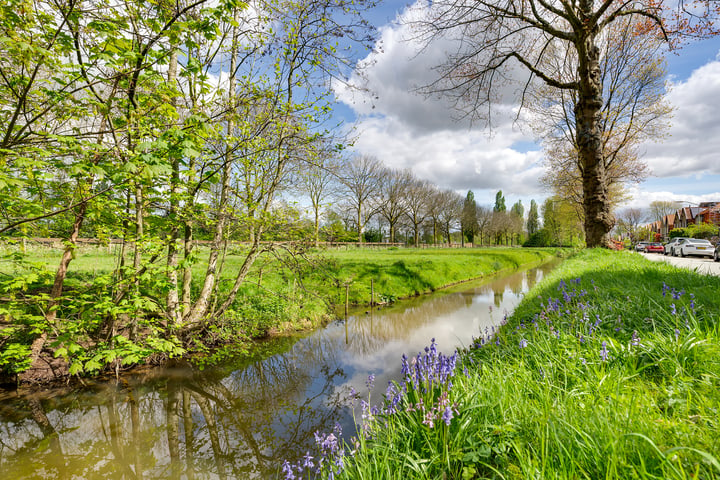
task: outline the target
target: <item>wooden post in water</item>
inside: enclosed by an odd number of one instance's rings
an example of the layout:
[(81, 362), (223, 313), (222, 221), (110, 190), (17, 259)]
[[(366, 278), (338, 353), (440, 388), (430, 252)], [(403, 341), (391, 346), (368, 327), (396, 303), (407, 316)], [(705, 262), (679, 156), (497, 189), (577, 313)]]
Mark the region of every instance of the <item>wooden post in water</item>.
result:
[(375, 305), (374, 296), (374, 279), (371, 279), (371, 300), (370, 304), (371, 308)]
[(345, 294), (345, 319), (347, 320), (349, 308), (349, 290), (350, 284), (346, 282), (345, 287), (346, 287)]
[(345, 285), (346, 289), (345, 294), (345, 320), (344, 324), (345, 328), (345, 342), (347, 346), (349, 343), (348, 325), (349, 303), (349, 289), (350, 285), (351, 284), (347, 283)]

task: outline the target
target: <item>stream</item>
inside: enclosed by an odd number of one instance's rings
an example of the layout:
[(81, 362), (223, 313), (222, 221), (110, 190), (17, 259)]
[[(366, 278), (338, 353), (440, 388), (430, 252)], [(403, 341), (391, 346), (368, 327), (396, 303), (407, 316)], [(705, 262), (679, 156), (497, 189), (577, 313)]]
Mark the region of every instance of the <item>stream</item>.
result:
[[(202, 370), (185, 365), (141, 370), (115, 380), (93, 383), (84, 388), (60, 389), (29, 395), (12, 392), (0, 393), (0, 477), (10, 479), (266, 479), (275, 478), (283, 459), (295, 460), (314, 447), (314, 432), (329, 432), (339, 423), (347, 439), (354, 434), (356, 408), (347, 400), (351, 387), (372, 404), (380, 401), (389, 381), (400, 379), (401, 354), (414, 355), (435, 339), (439, 350), (449, 355), (458, 347), (467, 346), (487, 328), (497, 325), (513, 310), (525, 292), (558, 264), (557, 260), (541, 266), (462, 285), (381, 308), (363, 311), (301, 337), (278, 338), (262, 343), (254, 360), (242, 359)], [(366, 381), (371, 374), (375, 376), (375, 388), (369, 392)]]

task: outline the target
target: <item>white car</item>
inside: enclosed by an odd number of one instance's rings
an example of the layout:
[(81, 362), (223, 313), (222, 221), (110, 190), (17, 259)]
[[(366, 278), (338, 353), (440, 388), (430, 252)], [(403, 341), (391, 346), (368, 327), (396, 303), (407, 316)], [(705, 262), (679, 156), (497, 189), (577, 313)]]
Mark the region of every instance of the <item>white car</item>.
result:
[(714, 247), (707, 239), (696, 239), (692, 238), (690, 239), (683, 239), (675, 245), (674, 249), (675, 253), (683, 257), (690, 255), (699, 256), (706, 256), (712, 258), (714, 254)]

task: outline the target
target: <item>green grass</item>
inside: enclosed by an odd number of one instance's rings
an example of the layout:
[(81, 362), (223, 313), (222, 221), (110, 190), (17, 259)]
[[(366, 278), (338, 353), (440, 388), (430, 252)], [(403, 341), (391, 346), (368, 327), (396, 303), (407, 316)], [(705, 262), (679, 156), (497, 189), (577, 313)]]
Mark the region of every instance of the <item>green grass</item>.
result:
[(443, 287), (493, 274), (500, 271), (516, 269), (520, 266), (543, 262), (558, 254), (561, 250), (542, 249), (497, 248), (483, 248), (479, 249), (414, 249), (329, 251), (324, 253), (324, 269), (316, 274), (318, 280), (323, 274), (334, 282), (337, 290), (333, 298), (339, 304), (344, 302), (344, 283), (350, 283), (350, 302), (354, 304), (369, 304), (371, 294), (371, 279), (374, 283), (375, 301), (393, 300), (431, 292)]
[[(369, 435), (360, 434), (354, 459), (345, 458), (345, 469), (334, 478), (371, 479), (471, 479), (482, 478), (515, 479), (661, 479), (720, 478), (720, 330), (717, 323), (720, 310), (720, 279), (651, 262), (626, 252), (588, 250), (568, 260), (531, 291), (499, 333), (462, 352), (452, 382), (407, 389), (395, 414), (388, 412), (389, 399), (364, 426)], [(438, 406), (443, 398), (457, 408), (448, 426), (440, 420)], [(423, 396), (426, 411), (436, 416), (432, 429), (414, 407), (418, 396)]]

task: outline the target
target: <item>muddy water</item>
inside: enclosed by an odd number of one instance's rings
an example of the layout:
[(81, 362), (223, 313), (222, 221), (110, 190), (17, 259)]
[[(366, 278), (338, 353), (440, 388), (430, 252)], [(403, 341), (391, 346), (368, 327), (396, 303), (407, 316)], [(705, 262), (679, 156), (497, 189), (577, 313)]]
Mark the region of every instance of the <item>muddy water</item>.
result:
[(351, 386), (367, 397), (366, 379), (374, 374), (376, 387), (370, 398), (379, 399), (389, 380), (399, 379), (401, 354), (415, 355), (435, 338), (440, 350), (449, 354), (457, 347), (469, 344), (481, 331), (499, 323), (506, 312), (510, 312), (529, 288), (555, 266), (548, 263), (540, 267), (422, 297), (393, 306), (366, 312), (333, 323), (303, 338), (283, 338), (262, 345), (263, 355), (254, 361), (240, 360), (212, 369), (199, 370), (186, 366), (141, 372), (123, 379), (71, 390), (32, 395), (4, 394), (0, 399), (0, 479), (229, 479), (274, 478), (283, 459), (294, 459), (313, 447), (315, 431), (329, 431), (338, 422), (349, 435), (353, 429), (353, 408), (346, 399)]

